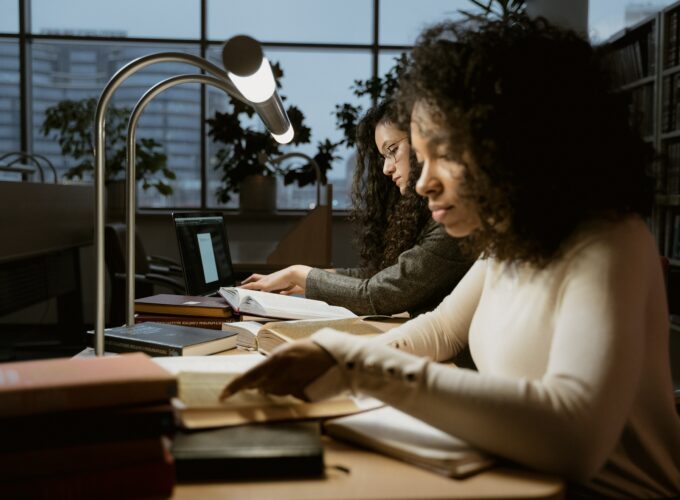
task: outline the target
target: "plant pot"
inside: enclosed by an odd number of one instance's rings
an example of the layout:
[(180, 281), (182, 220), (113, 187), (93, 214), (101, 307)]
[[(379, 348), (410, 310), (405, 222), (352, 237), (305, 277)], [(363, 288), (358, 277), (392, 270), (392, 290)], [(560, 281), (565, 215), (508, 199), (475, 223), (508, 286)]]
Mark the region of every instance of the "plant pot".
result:
[(239, 186), (240, 212), (249, 212), (272, 213), (276, 211), (276, 178), (273, 176), (252, 175), (243, 179)]

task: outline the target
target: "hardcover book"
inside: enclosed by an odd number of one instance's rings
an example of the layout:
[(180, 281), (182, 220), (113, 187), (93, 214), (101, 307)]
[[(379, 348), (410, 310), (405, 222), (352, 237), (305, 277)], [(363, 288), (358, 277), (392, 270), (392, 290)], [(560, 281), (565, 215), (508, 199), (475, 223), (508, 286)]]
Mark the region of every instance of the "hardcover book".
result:
[(268, 355), (274, 348), (284, 343), (307, 338), (323, 328), (331, 328), (356, 335), (369, 336), (374, 336), (387, 331), (402, 324), (408, 318), (395, 318), (387, 316), (366, 316), (360, 317), (324, 320), (303, 320), (280, 322), (269, 322), (264, 324), (256, 321), (247, 321), (228, 323), (224, 323), (222, 327), (224, 331), (237, 332), (237, 347), (248, 350), (257, 350)]
[(345, 308), (337, 306), (332, 306), (322, 301), (267, 292), (248, 290), (238, 287), (221, 287), (218, 292), (232, 308), (235, 313), (242, 314), (249, 314), (262, 317), (284, 319), (322, 319), (356, 317), (354, 313)]
[(450, 435), (392, 407), (386, 406), (377, 409), (328, 421), (324, 425), (325, 431), (331, 436), (364, 446), (443, 475), (456, 478), (465, 477), (485, 469), (494, 464), (494, 458), (481, 451), (475, 449), (460, 439)]
[(134, 303), (134, 309), (136, 313), (145, 313), (169, 315), (192, 316), (222, 318), (228, 318), (232, 316), (232, 311), (228, 304), (220, 297), (189, 296), (185, 295), (159, 294), (148, 297), (136, 299)]
[(323, 450), (320, 433), (320, 424), (313, 422), (290, 422), (284, 423), (250, 425), (189, 432), (181, 431), (174, 436), (172, 451), (175, 460), (178, 481), (189, 480), (211, 480), (314, 476), (321, 476), (324, 471)]
[(125, 463), (115, 467), (102, 467), (92, 470), (62, 474), (31, 477), (2, 482), (2, 493), (4, 498), (60, 498), (79, 499), (102, 498), (171, 498), (175, 482), (175, 470), (173, 458), (166, 448), (163, 457), (157, 460), (134, 463)]
[(5, 417), (72, 410), (79, 410), (166, 401), (177, 394), (177, 382), (175, 376), (153, 362), (145, 354), (137, 353), (119, 356), (88, 358), (71, 358), (13, 362), (0, 364), (0, 417)]
[[(112, 352), (144, 352), (153, 356), (166, 356), (207, 355), (231, 349), (236, 346), (236, 334), (231, 332), (198, 328), (163, 323), (147, 322), (139, 324), (106, 329), (104, 333), (106, 350)], [(90, 341), (94, 339), (94, 332), (89, 330)]]
[(96, 409), (31, 415), (25, 415), (0, 419), (0, 439), (3, 451), (33, 450), (85, 443), (132, 440), (173, 434), (175, 427), (173, 408), (169, 401), (164, 404), (147, 404)]
[(158, 436), (153, 438), (104, 442), (99, 443), (69, 444), (36, 450), (32, 449), (8, 452), (0, 452), (0, 482), (34, 477), (67, 474), (75, 474), (141, 463), (163, 461), (166, 448), (162, 438)]
[[(134, 315), (135, 324), (147, 322), (165, 323), (192, 327), (218, 330), (222, 329), (223, 324), (225, 323), (225, 318), (198, 316), (187, 316), (177, 315), (157, 314), (138, 313)], [(228, 322), (234, 319), (234, 316), (226, 320)]]
[(291, 396), (278, 396), (263, 394), (256, 390), (247, 390), (241, 391), (224, 400), (220, 400), (220, 395), (226, 384), (245, 371), (263, 360), (263, 356), (258, 353), (240, 355), (197, 357), (154, 358), (154, 361), (177, 375), (179, 383), (179, 396), (173, 400), (180, 424), (185, 429), (201, 429), (254, 423), (334, 417), (350, 414), (381, 406), (380, 402), (371, 398), (361, 399), (346, 397), (339, 397), (317, 402), (307, 402)]

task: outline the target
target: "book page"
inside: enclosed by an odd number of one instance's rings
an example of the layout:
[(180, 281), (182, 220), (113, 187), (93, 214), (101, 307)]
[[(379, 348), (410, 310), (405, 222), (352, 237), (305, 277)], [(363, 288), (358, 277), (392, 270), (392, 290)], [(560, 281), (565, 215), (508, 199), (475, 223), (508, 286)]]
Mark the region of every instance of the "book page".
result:
[(239, 373), (201, 372), (181, 371), (178, 376), (179, 388), (179, 399), (187, 408), (196, 409), (234, 409), (281, 405), (293, 405), (302, 403), (302, 401), (292, 396), (279, 396), (264, 394), (257, 390), (243, 390), (222, 401), (218, 400), (220, 395), (227, 384), (240, 375)]
[(222, 330), (227, 331), (232, 331), (240, 334), (245, 331), (253, 335), (253, 336), (257, 336), (258, 332), (263, 325), (264, 324), (259, 322), (253, 321), (242, 321), (240, 322), (224, 323), (222, 329)]
[(492, 457), (472, 447), (464, 441), (394, 408), (388, 406), (374, 410), (326, 422), (325, 429), (330, 435), (349, 440), (446, 475), (461, 477), (486, 468), (494, 462)]
[(356, 315), (344, 308), (329, 305), (322, 301), (267, 292), (248, 290), (238, 288), (221, 288), (220, 293), (229, 303), (236, 292), (240, 299), (238, 306), (240, 311), (252, 314), (290, 319), (319, 318), (348, 317), (355, 317)]

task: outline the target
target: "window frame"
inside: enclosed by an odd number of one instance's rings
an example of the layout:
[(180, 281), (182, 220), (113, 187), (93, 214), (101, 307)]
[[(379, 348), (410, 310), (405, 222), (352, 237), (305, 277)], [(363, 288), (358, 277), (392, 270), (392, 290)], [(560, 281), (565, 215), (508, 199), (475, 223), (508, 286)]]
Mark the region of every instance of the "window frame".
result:
[[(0, 39), (18, 40), (19, 46), (20, 112), (20, 146), (22, 151), (32, 151), (32, 112), (33, 108), (31, 75), (32, 47), (33, 42), (65, 41), (76, 42), (114, 42), (118, 43), (168, 45), (184, 44), (196, 46), (201, 57), (205, 58), (210, 47), (218, 46), (224, 42), (208, 39), (207, 6), (209, 0), (200, 0), (200, 38), (119, 37), (111, 36), (42, 34), (32, 34), (31, 23), (31, 0), (17, 0), (18, 4), (19, 28), (18, 33), (0, 33)], [(372, 0), (372, 40), (371, 44), (335, 43), (284, 42), (273, 40), (260, 40), (265, 51), (268, 47), (290, 49), (340, 50), (344, 49), (370, 51), (371, 63), (370, 77), (379, 76), (379, 61), (381, 52), (407, 51), (413, 48), (409, 45), (383, 45), (379, 44), (380, 10), (381, 0)], [(215, 209), (214, 203), (208, 201), (208, 141), (205, 123), (207, 116), (207, 86), (201, 86), (200, 95), (200, 120), (203, 125), (199, 143), (200, 151), (200, 180), (201, 184), (200, 205), (195, 207), (176, 207), (182, 210), (200, 210)], [(172, 211), (173, 207), (139, 207), (137, 211), (151, 213)], [(283, 208), (276, 211), (285, 214), (301, 213), (301, 209), (287, 209)], [(347, 215), (348, 208), (333, 209), (339, 215)], [(222, 208), (223, 211), (237, 213), (237, 209)]]

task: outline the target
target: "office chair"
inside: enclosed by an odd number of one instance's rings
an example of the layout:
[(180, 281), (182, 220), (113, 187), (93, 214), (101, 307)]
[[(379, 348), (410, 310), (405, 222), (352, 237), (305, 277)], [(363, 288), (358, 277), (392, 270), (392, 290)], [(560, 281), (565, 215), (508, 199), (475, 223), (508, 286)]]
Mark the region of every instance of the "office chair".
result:
[[(181, 266), (173, 260), (159, 256), (147, 256), (138, 234), (135, 239), (135, 298), (146, 297), (154, 294), (154, 286), (158, 286), (168, 289), (170, 293), (181, 294), (185, 293), (185, 285)], [(109, 324), (116, 326), (125, 324), (125, 287), (126, 269), (125, 260), (126, 228), (124, 223), (108, 223), (105, 228), (105, 249), (106, 265), (111, 285), (111, 299), (109, 313)]]

